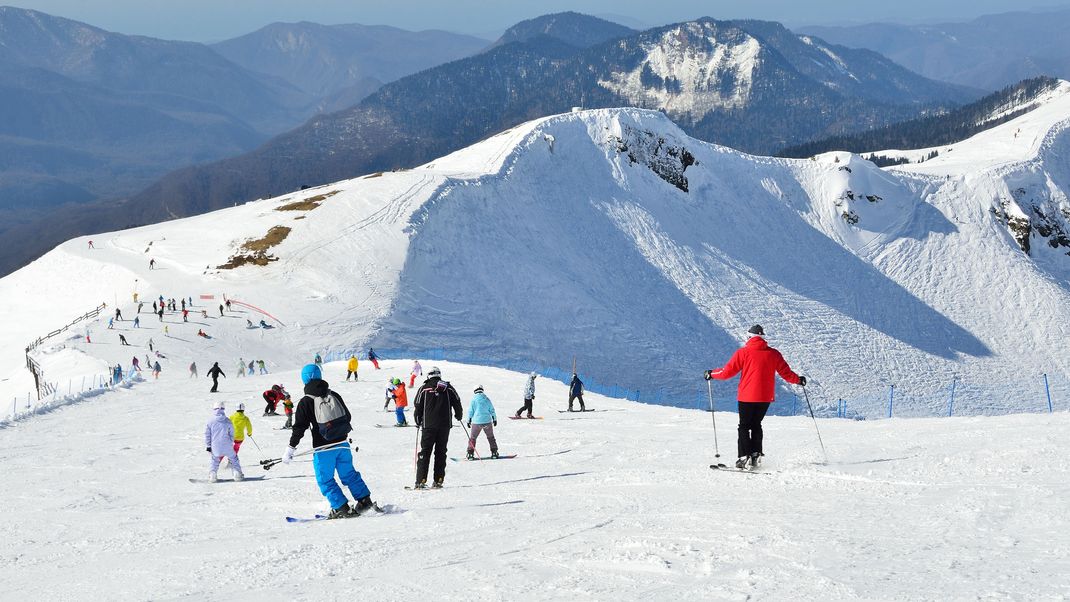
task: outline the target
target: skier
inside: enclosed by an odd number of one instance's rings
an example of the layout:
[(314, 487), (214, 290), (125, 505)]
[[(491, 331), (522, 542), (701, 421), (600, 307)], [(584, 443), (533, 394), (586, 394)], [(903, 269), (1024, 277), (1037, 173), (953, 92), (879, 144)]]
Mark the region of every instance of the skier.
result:
[(135, 318), (133, 321), (133, 327), (135, 328), (139, 328), (140, 323), (139, 316), (135, 316)]
[(775, 395), (775, 374), (779, 374), (786, 382), (806, 386), (806, 378), (793, 372), (778, 350), (769, 346), (764, 338), (764, 328), (756, 323), (747, 331), (750, 336), (743, 348), (736, 351), (724, 367), (704, 372), (706, 379), (728, 380), (742, 371), (737, 394), (739, 419), (736, 467), (742, 469), (748, 467), (756, 469), (763, 454), (763, 433), (761, 423)]
[(399, 379), (395, 378), (393, 381), (394, 389), (393, 393), (395, 404), (395, 413), (397, 420), (396, 426), (403, 427), (408, 425), (404, 411), (407, 406), (407, 392), (405, 384)]
[(153, 351), (154, 349), (154, 342), (152, 338), (150, 336), (150, 339), (148, 341), (148, 346), (150, 351)]
[(223, 304), (220, 304), (219, 307), (219, 311), (221, 318), (224, 314), (224, 308)]
[(260, 359), (261, 360), (257, 360), (257, 363), (260, 375), (263, 375), (268, 373), (264, 360)]
[(157, 305), (156, 301), (153, 301), (152, 308), (153, 308), (153, 312), (154, 314), (157, 313)]
[(255, 375), (255, 367), (254, 369), (255, 362), (251, 359), (247, 366), (248, 370), (248, 375)]
[[(311, 364), (305, 366), (302, 372), (305, 396), (299, 401), (289, 445), (283, 457), (283, 463), (290, 463), (305, 431), (311, 429), (314, 452), (313, 465), (317, 483), (321, 492), (328, 500), (332, 509), (328, 515), (329, 520), (358, 515), (369, 509), (381, 510), (372, 502), (369, 489), (353, 465), (352, 451), (347, 442), (348, 436), (352, 429), (350, 412), (341, 397), (335, 392), (330, 390), (328, 383), (322, 380), (319, 366)], [(356, 503), (351, 508), (345, 495), (335, 478), (336, 471), (342, 483), (350, 490)]]
[(155, 361), (153, 365), (153, 375), (154, 379), (158, 379), (159, 376), (161, 371), (161, 366), (159, 362), (160, 361)]
[(88, 248), (91, 249), (95, 249), (94, 245), (92, 240), (89, 240), (88, 243)]
[(132, 368), (131, 372), (140, 372), (141, 370), (137, 356), (132, 357)]
[(323, 361), (319, 353), (316, 353), (313, 362), (316, 366), (321, 368), (322, 366)]
[(281, 429), (291, 429), (293, 425), (293, 416), (294, 404), (289, 393), (283, 389), (283, 397), (282, 401), (284, 408), (284, 412), (286, 416), (286, 422)]
[(195, 378), (198, 376), (196, 363), (192, 362), (189, 367), (190, 374), (190, 378)]
[(123, 321), (123, 320), (120, 308), (116, 308), (115, 313), (115, 319), (118, 321)]
[(271, 389), (264, 391), (262, 395), (266, 403), (264, 414), (264, 416), (270, 416), (277, 415), (276, 408), (278, 402), (283, 398), (279, 393), (280, 388), (279, 385), (274, 385)]
[(227, 311), (230, 311), (231, 309), (231, 300), (227, 299), (225, 302), (225, 306)]
[(481, 385), (475, 388), (468, 412), (468, 418), (467, 425), (470, 430), (467, 452), (467, 458), (470, 460), (474, 459), (476, 441), (481, 432), (485, 432), (491, 449), (491, 457), (495, 459), (499, 458), (498, 447), (492, 427), (497, 426), (496, 413), (490, 400), (485, 394)]
[(206, 375), (213, 379), (213, 385), (210, 392), (218, 392), (218, 378), (221, 376), (226, 378), (226, 376), (221, 369), (218, 364), (218, 362), (215, 362)]
[(575, 400), (579, 400), (580, 410), (581, 412), (585, 411), (585, 407), (582, 395), (583, 395), (583, 382), (579, 379), (577, 374), (573, 373), (569, 387), (568, 411), (573, 412), (573, 404)]
[(452, 427), (451, 414), (460, 423), (463, 411), (457, 391), (447, 382), (441, 380), (441, 373), (437, 367), (432, 367), (428, 374), (428, 378), (421, 386), (414, 403), (414, 420), (418, 428), (423, 428), (418, 462), (415, 489), (423, 489), (427, 487), (426, 480), (432, 453), (434, 454), (434, 475), (433, 488), (441, 488), (444, 482), (449, 432)]
[(184, 308), (181, 313), (182, 315), (183, 322), (188, 322), (188, 318), (189, 312), (188, 310)]
[(535, 380), (537, 376), (536, 372), (531, 372), (528, 378), (524, 391), (524, 404), (515, 414), (516, 418), (520, 418), (522, 413), (526, 411), (527, 413), (527, 418), (533, 418), (533, 402), (535, 395)]
[(359, 362), (354, 353), (349, 359), (347, 365), (347, 372), (346, 381), (349, 381), (350, 376), (353, 376), (355, 382), (359, 380), (358, 375)]
[(186, 309), (186, 299), (184, 298), (182, 299), (181, 300), (181, 308), (184, 312)]
[(149, 264), (150, 270), (153, 270), (155, 266), (155, 262), (156, 263), (154, 258), (151, 258)]
[(411, 370), (409, 387), (412, 388), (416, 379), (422, 375), (422, 367), (418, 360), (414, 360), (413, 366)]
[(157, 313), (158, 318), (160, 322), (163, 322), (164, 310), (163, 306), (161, 305), (158, 310)]
[(372, 362), (373, 366), (376, 370), (380, 369), (378, 361), (378, 357), (372, 348), (369, 348), (368, 353), (368, 359)]
[(387, 411), (389, 406), (390, 402), (395, 400), (395, 396), (394, 394), (396, 390), (394, 383), (396, 379), (392, 378), (389, 379), (386, 387), (385, 394), (384, 411)]
[(124, 335), (120, 333), (119, 335), (120, 343), (120, 344), (125, 346), (129, 346), (129, 344), (126, 339)]
[(244, 377), (245, 371), (245, 363), (243, 358), (239, 358), (237, 373), (237, 377), (240, 378)]
[(219, 464), (224, 456), (228, 459), (234, 472), (234, 480), (241, 481), (244, 477), (235, 449), (234, 440), (234, 425), (225, 414), (225, 407), (223, 401), (217, 401), (213, 406), (214, 414), (207, 424), (205, 432), (205, 439), (207, 450), (211, 456), (209, 478), (209, 482), (216, 482)]
[(245, 415), (245, 403), (239, 403), (235, 412), (229, 418), (233, 426), (234, 432), (234, 437), (233, 450), (237, 455), (246, 435), (252, 435), (253, 431), (250, 419)]
[(110, 317), (109, 318), (107, 329), (113, 329), (114, 327), (114, 318)]
[(251, 329), (255, 328), (254, 324), (252, 323), (250, 319), (247, 318), (247, 329)]
[(112, 383), (113, 385), (117, 385), (121, 382), (123, 378), (123, 374), (122, 370), (121, 365), (117, 364), (113, 370)]
[(143, 302), (139, 302), (138, 304), (137, 313), (140, 314), (143, 308), (144, 304)]

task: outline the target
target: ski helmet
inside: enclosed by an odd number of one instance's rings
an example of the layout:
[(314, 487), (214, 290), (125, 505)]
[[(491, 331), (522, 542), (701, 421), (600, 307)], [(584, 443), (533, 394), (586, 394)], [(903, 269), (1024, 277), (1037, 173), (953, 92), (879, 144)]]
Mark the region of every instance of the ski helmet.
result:
[(245, 404), (242, 402), (240, 403), (239, 403), (237, 407), (237, 411), (242, 412), (244, 412), (245, 408)]
[(430, 371), (428, 373), (428, 378), (439, 377), (441, 377), (441, 373), (438, 367), (432, 367)]
[(213, 410), (218, 410), (225, 409), (225, 406), (224, 401), (220, 400), (215, 402), (214, 403), (212, 407)]
[(765, 335), (763, 327), (759, 324), (754, 324), (748, 331), (749, 334), (756, 336), (763, 336)]
[(537, 373), (534, 371), (533, 370), (530, 374), (530, 378), (534, 379), (535, 378), (537, 377)]
[(484, 389), (482, 385), (478, 385), (474, 390), (474, 393), (483, 393), (484, 391)]
[(401, 380), (397, 378), (393, 378), (391, 382), (393, 385), (397, 385), (401, 384), (402, 381)]
[(322, 375), (320, 367), (313, 363), (314, 364), (309, 364), (304, 367), (301, 374), (303, 383), (306, 384), (314, 379), (321, 379)]

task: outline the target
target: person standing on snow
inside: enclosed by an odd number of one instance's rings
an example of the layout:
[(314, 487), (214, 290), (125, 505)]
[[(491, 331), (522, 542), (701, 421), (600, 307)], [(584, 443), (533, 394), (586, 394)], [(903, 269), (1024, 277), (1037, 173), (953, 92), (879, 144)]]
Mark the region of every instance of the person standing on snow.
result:
[(221, 317), (224, 316), (224, 308), (223, 304), (220, 304), (219, 307), (219, 313)]
[(434, 479), (432, 487), (441, 488), (444, 482), (449, 433), (452, 426), (451, 414), (459, 423), (462, 419), (463, 409), (457, 392), (448, 382), (441, 380), (441, 373), (437, 367), (432, 367), (428, 374), (428, 379), (422, 384), (414, 402), (414, 420), (418, 428), (423, 429), (418, 460), (415, 489), (423, 489), (427, 487), (426, 481), (432, 453), (434, 454)]
[(124, 335), (120, 333), (119, 336), (120, 344), (124, 346), (129, 346), (129, 344)]
[(221, 376), (225, 378), (226, 376), (221, 369), (218, 364), (218, 362), (215, 362), (208, 372), (207, 376), (213, 379), (213, 385), (210, 392), (218, 392), (218, 378)]
[(132, 368), (131, 372), (135, 371), (140, 372), (141, 370), (137, 356), (133, 356), (132, 361)]
[(535, 380), (537, 376), (536, 372), (531, 372), (526, 383), (524, 393), (524, 404), (515, 414), (516, 418), (520, 418), (522, 413), (526, 411), (527, 413), (527, 418), (533, 418), (533, 401), (535, 397)]
[(262, 395), (266, 403), (264, 414), (264, 416), (272, 416), (277, 415), (276, 407), (278, 402), (282, 399), (281, 388), (279, 385), (274, 385), (271, 389), (264, 391)]
[(119, 321), (123, 321), (123, 320), (120, 308), (116, 308), (115, 313), (115, 319)]
[(481, 385), (475, 388), (468, 412), (468, 426), (470, 430), (467, 452), (467, 459), (474, 460), (476, 442), (480, 433), (485, 433), (491, 449), (491, 457), (495, 459), (499, 458), (498, 447), (492, 427), (497, 426), (496, 414), (490, 399), (485, 394)]
[(259, 371), (259, 375), (264, 375), (268, 373), (265, 362), (264, 360), (260, 359), (261, 360), (257, 360), (257, 364)]
[(282, 392), (283, 396), (282, 401), (284, 408), (284, 412), (286, 416), (286, 421), (282, 428), (283, 429), (291, 429), (293, 425), (293, 418), (294, 404), (289, 393), (283, 389)]
[(359, 362), (357, 358), (354, 353), (349, 359), (347, 365), (347, 371), (346, 380), (348, 383), (350, 376), (353, 376), (355, 382), (359, 380), (358, 374)]
[(750, 337), (743, 348), (736, 351), (724, 367), (704, 372), (706, 379), (726, 380), (742, 372), (737, 393), (739, 419), (737, 448), (738, 454), (736, 468), (757, 468), (763, 453), (763, 432), (761, 423), (775, 395), (775, 375), (779, 374), (786, 382), (806, 387), (806, 378), (793, 372), (779, 351), (769, 346), (764, 338), (764, 328), (757, 323), (748, 330)]
[(413, 366), (411, 370), (409, 387), (412, 388), (417, 378), (422, 376), (422, 367), (418, 360), (414, 360)]
[(395, 403), (396, 426), (403, 427), (408, 425), (404, 412), (407, 405), (407, 392), (405, 384), (399, 379), (395, 378), (392, 380), (393, 388), (393, 396)]
[(254, 361), (250, 360), (247, 367), (248, 367), (248, 375), (255, 375)]
[(316, 353), (314, 357), (313, 363), (318, 367), (322, 367), (323, 361), (319, 353)]
[(192, 361), (189, 367), (190, 374), (190, 378), (195, 378), (198, 376), (196, 363)]
[(207, 450), (211, 457), (208, 481), (213, 482), (217, 481), (217, 472), (221, 460), (224, 456), (229, 460), (234, 474), (234, 480), (241, 481), (244, 477), (235, 449), (234, 440), (234, 426), (230, 419), (225, 415), (225, 407), (223, 401), (217, 401), (213, 406), (214, 414), (207, 424), (205, 432), (205, 439)]
[(239, 363), (237, 373), (238, 378), (244, 377), (245, 369), (245, 364), (243, 358), (239, 358)]
[(154, 258), (152, 258), (151, 260), (150, 258), (149, 266), (150, 270), (153, 270), (155, 266), (155, 262), (156, 263)]
[[(319, 366), (312, 364), (305, 366), (302, 372), (305, 396), (298, 402), (293, 430), (288, 447), (283, 457), (283, 463), (290, 463), (305, 431), (312, 429), (313, 463), (316, 480), (321, 492), (328, 500), (332, 509), (328, 515), (329, 520), (358, 515), (369, 509), (381, 511), (371, 498), (369, 489), (353, 465), (352, 451), (348, 444), (348, 436), (352, 429), (351, 414), (341, 397), (329, 388), (328, 383), (322, 380)], [(349, 489), (355, 501), (354, 507), (350, 507), (344, 492), (335, 479), (335, 472), (343, 484)]]
[(237, 454), (244, 440), (247, 435), (251, 436), (253, 432), (250, 419), (245, 415), (245, 403), (239, 403), (236, 412), (229, 417), (229, 419), (233, 425), (234, 433), (233, 451)]
[(159, 362), (160, 361), (155, 361), (153, 365), (153, 375), (154, 379), (158, 379), (159, 376), (161, 371), (161, 366)]
[(373, 366), (376, 370), (380, 369), (378, 359), (379, 359), (373, 348), (369, 348), (368, 355), (368, 359), (372, 362)]
[(573, 412), (573, 404), (575, 400), (578, 400), (581, 412), (586, 411), (582, 395), (583, 395), (583, 382), (579, 379), (577, 374), (573, 372), (569, 387), (568, 411)]

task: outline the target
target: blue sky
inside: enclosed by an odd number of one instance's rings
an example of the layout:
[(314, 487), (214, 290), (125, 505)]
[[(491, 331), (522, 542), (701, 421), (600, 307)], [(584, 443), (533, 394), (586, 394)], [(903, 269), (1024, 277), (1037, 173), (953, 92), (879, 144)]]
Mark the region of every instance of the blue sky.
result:
[(882, 21), (919, 23), (968, 20), (980, 15), (1034, 8), (1070, 6), (1070, 2), (1021, 0), (897, 0), (893, 2), (874, 2), (866, 0), (657, 0), (541, 0), (535, 3), (512, 0), (63, 0), (14, 0), (13, 5), (63, 16), (122, 33), (195, 41), (215, 41), (244, 34), (275, 21), (311, 21), (328, 24), (344, 23), (385, 24), (408, 29), (440, 29), (489, 36), (518, 21), (543, 14), (568, 10), (591, 14), (618, 15), (628, 24), (659, 25), (704, 16), (719, 18), (753, 18), (780, 21), (791, 26), (813, 24), (840, 24)]

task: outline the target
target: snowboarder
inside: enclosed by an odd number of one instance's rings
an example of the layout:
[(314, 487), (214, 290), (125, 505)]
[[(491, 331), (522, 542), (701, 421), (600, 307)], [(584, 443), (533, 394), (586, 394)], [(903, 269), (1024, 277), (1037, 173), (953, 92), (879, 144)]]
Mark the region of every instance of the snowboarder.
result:
[(156, 263), (154, 258), (151, 258), (149, 264), (150, 270), (153, 270), (155, 266), (155, 262)]
[(242, 481), (244, 476), (235, 450), (234, 439), (234, 426), (230, 419), (225, 415), (225, 407), (223, 401), (217, 401), (213, 406), (214, 415), (209, 421), (206, 427), (205, 434), (206, 449), (211, 454), (209, 477), (209, 482), (216, 482), (218, 468), (222, 458), (226, 457), (229, 461), (236, 481)]
[(407, 394), (406, 385), (399, 379), (395, 378), (392, 382), (394, 387), (393, 396), (395, 403), (395, 413), (397, 420), (396, 426), (403, 427), (408, 425), (404, 412), (407, 405)]
[(220, 304), (219, 307), (219, 311), (221, 318), (224, 314), (224, 308), (223, 304)]
[(355, 382), (359, 380), (358, 375), (359, 362), (357, 358), (354, 353), (349, 359), (347, 365), (347, 370), (346, 381), (349, 381), (350, 376), (353, 376)]
[(132, 368), (131, 372), (135, 371), (140, 372), (141, 370), (137, 356), (132, 357)]
[(724, 367), (704, 372), (706, 379), (728, 380), (742, 371), (737, 396), (739, 417), (736, 467), (741, 469), (749, 467), (753, 469), (757, 467), (763, 454), (763, 440), (762, 421), (775, 395), (775, 374), (779, 374), (786, 382), (806, 386), (806, 378), (793, 372), (778, 350), (769, 346), (764, 338), (764, 328), (756, 323), (748, 330), (749, 338), (743, 348), (736, 351)]
[(251, 329), (255, 328), (254, 324), (252, 323), (250, 319), (247, 318), (247, 329)]
[(245, 363), (243, 358), (239, 358), (237, 373), (237, 377), (240, 378), (244, 377), (245, 371)]
[(225, 302), (225, 307), (227, 311), (230, 311), (231, 309), (231, 300), (227, 299)]
[(414, 387), (414, 383), (417, 378), (422, 376), (422, 367), (418, 360), (414, 360), (413, 366), (411, 370), (409, 386), (410, 388)]
[(259, 371), (259, 375), (263, 375), (268, 373), (264, 360), (260, 359), (261, 360), (257, 360), (257, 364)]
[(123, 320), (120, 308), (116, 308), (115, 313), (115, 319), (118, 321), (123, 321)]
[(573, 412), (573, 405), (574, 401), (578, 400), (581, 412), (585, 411), (585, 406), (582, 395), (583, 395), (583, 382), (579, 379), (577, 374), (573, 372), (569, 387), (568, 411)]
[(161, 371), (161, 366), (158, 360), (153, 363), (153, 375), (154, 379), (158, 379), (159, 376)]
[(197, 337), (198, 336), (199, 336), (203, 338), (210, 339), (211, 337), (201, 329), (198, 329)]
[(197, 366), (195, 362), (192, 362), (189, 367), (190, 377), (191, 378), (196, 378), (198, 375), (197, 370)]
[(372, 362), (373, 366), (376, 370), (380, 369), (378, 361), (378, 357), (375, 353), (373, 348), (369, 348), (368, 353), (368, 359)]
[(259, 323), (260, 328), (267, 329), (274, 328), (268, 324), (265, 320), (261, 319)]
[(520, 418), (522, 413), (526, 411), (527, 413), (527, 418), (533, 418), (533, 401), (535, 397), (535, 380), (537, 376), (536, 372), (531, 372), (526, 383), (524, 391), (524, 404), (515, 414), (516, 418)]
[(496, 414), (490, 399), (484, 394), (484, 388), (480, 385), (475, 388), (468, 412), (467, 426), (471, 430), (467, 450), (467, 458), (470, 460), (474, 459), (475, 447), (479, 434), (484, 432), (490, 445), (491, 457), (496, 459), (499, 457), (497, 444), (492, 427), (497, 426)]
[[(311, 364), (305, 366), (302, 372), (305, 396), (298, 402), (291, 438), (283, 459), (284, 463), (290, 463), (305, 432), (311, 428), (313, 448), (313, 465), (317, 483), (321, 492), (328, 500), (332, 509), (328, 515), (329, 520), (357, 515), (369, 509), (379, 509), (371, 499), (369, 489), (353, 465), (352, 451), (347, 440), (352, 429), (350, 412), (341, 397), (335, 392), (330, 390), (328, 383), (322, 380), (319, 366)], [(344, 492), (335, 479), (335, 472), (343, 484), (349, 489), (355, 501), (354, 507), (350, 507)]]
[(218, 362), (215, 362), (206, 375), (213, 379), (213, 385), (210, 392), (218, 392), (218, 378), (221, 376), (226, 378), (226, 376), (221, 369), (218, 364)]
[(120, 344), (124, 346), (129, 346), (129, 344), (126, 339), (124, 335), (120, 333), (119, 336)]
[(448, 382), (441, 380), (441, 373), (437, 367), (432, 367), (428, 374), (428, 379), (422, 384), (414, 402), (414, 420), (418, 428), (423, 428), (417, 468), (415, 488), (422, 489), (427, 487), (426, 480), (432, 453), (434, 454), (433, 488), (442, 488), (445, 475), (447, 446), (450, 430), (452, 426), (451, 415), (460, 423), (463, 411), (457, 391)]
[(234, 438), (233, 449), (236, 455), (238, 453), (246, 435), (252, 435), (253, 431), (250, 419), (245, 415), (245, 403), (239, 403), (235, 412), (229, 418), (233, 425), (234, 433)]
[(138, 302), (138, 304), (137, 313), (140, 314), (143, 308), (144, 304), (143, 302)]

